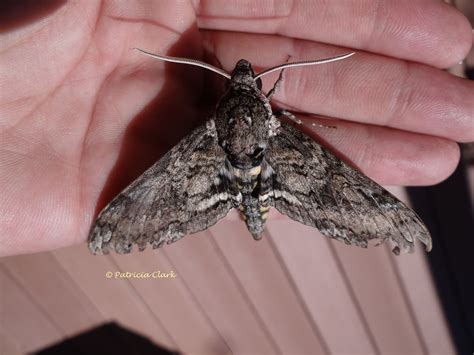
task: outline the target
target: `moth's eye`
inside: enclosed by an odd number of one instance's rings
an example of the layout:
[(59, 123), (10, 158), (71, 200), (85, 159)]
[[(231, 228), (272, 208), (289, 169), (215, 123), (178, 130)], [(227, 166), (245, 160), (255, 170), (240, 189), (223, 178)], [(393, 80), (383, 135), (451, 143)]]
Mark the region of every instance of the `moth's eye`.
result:
[(264, 151), (264, 148), (259, 146), (260, 147), (256, 147), (252, 153), (246, 154), (251, 158), (260, 158), (262, 155)]
[(257, 88), (260, 90), (262, 89), (262, 82), (261, 78), (258, 78), (256, 81)]

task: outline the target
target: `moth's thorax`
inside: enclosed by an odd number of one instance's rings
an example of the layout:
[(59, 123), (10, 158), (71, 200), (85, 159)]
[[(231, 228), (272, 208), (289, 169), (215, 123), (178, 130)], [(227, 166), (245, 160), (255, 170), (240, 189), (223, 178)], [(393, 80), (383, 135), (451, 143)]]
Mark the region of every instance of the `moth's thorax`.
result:
[(233, 87), (229, 87), (226, 93), (219, 102), (216, 108), (215, 115), (216, 128), (220, 145), (224, 150), (233, 166), (240, 168), (250, 168), (258, 166), (261, 162), (268, 145), (270, 124), (270, 120), (272, 113), (268, 100), (258, 89), (246, 87), (243, 90), (241, 85)]
[[(276, 92), (281, 76), (267, 96), (261, 92), (261, 80), (256, 79), (250, 63), (240, 59), (233, 72), (226, 91), (218, 103), (213, 117), (193, 131), (123, 191), (101, 211), (89, 235), (89, 248), (94, 253), (107, 253), (112, 250), (121, 253), (129, 253), (135, 245), (142, 251), (149, 245), (155, 248), (177, 241), (186, 235), (205, 230), (227, 215), (232, 208), (239, 208), (249, 231), (256, 240), (261, 239), (268, 211), (271, 206), (296, 221), (319, 229), (322, 234), (346, 243), (366, 247), (371, 240), (377, 239), (381, 242), (389, 240), (395, 244), (394, 253), (413, 250), (416, 239), (421, 240), (429, 251), (432, 247), (429, 232), (415, 213), (376, 183), (338, 158), (287, 122), (279, 122), (272, 112), (269, 99)], [(167, 61), (201, 66), (229, 78), (228, 73), (199, 61), (142, 53)], [(317, 61), (294, 62), (269, 68), (258, 75), (263, 76), (275, 70), (309, 64), (319, 64), (349, 57), (352, 53)], [(290, 119), (294, 115), (286, 114)]]

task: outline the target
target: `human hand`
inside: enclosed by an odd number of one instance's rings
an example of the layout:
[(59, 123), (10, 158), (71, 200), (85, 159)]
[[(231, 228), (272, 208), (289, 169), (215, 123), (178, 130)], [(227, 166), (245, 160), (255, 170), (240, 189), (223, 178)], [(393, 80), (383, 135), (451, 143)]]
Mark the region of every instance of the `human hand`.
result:
[[(52, 249), (85, 241), (95, 214), (116, 194), (204, 118), (201, 106), (204, 70), (154, 61), (130, 49), (135, 46), (155, 53), (201, 59), (205, 48), (216, 55), (228, 72), (239, 58), (246, 58), (258, 68), (268, 67), (285, 62), (290, 54), (292, 60), (318, 59), (355, 49), (358, 54), (345, 61), (309, 68), (288, 69), (275, 101), (299, 111), (339, 118), (336, 130), (318, 128), (317, 135), (381, 184), (419, 185), (435, 183), (447, 177), (457, 164), (459, 152), (455, 141), (474, 141), (474, 85), (440, 70), (457, 62), (465, 56), (472, 42), (471, 28), (462, 15), (440, 1), (428, 0), (419, 2), (378, 0), (364, 2), (348, 1), (343, 6), (327, 1), (256, 1), (253, 7), (220, 1), (172, 2), (113, 1), (68, 3), (23, 12), (12, 22), (3, 24), (0, 60), (2, 90), (0, 124), (0, 256)], [(264, 80), (264, 88), (271, 88), (270, 80)], [(301, 119), (311, 123), (310, 116)]]

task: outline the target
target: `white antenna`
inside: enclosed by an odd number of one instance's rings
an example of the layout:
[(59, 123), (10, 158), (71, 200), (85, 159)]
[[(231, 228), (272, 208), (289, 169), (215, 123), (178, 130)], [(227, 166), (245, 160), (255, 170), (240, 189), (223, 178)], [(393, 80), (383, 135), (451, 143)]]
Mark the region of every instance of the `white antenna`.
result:
[[(169, 62), (192, 65), (201, 67), (212, 71), (221, 75), (230, 80), (231, 79), (231, 75), (223, 70), (206, 63), (193, 59), (165, 56), (151, 53), (138, 48), (132, 48), (139, 51), (146, 55), (151, 57), (157, 59)], [(312, 65), (323, 64), (345, 59), (355, 54), (355, 52), (352, 52), (341, 55), (317, 60), (311, 60), (295, 62), (285, 63), (265, 70), (254, 76), (255, 80), (265, 75), (275, 71), (284, 69), (286, 68)]]
[(148, 52), (138, 48), (132, 48), (139, 51), (153, 58), (169, 62), (192, 65), (201, 67), (210, 70), (219, 74), (223, 76), (228, 79), (231, 79), (231, 75), (219, 68), (215, 67), (211, 65), (197, 60), (185, 58), (174, 57), (159, 55)]
[(265, 70), (254, 76), (254, 79), (257, 79), (265, 75), (275, 71), (291, 67), (306, 66), (312, 65), (323, 64), (345, 59), (355, 54), (355, 52), (352, 52), (333, 57), (317, 60), (309, 60), (305, 61), (293, 62), (282, 64)]

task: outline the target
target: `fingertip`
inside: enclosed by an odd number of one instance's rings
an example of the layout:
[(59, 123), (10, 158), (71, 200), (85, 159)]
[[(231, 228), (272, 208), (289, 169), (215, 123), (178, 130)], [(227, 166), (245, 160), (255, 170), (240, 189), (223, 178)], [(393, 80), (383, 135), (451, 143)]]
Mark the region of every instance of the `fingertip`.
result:
[(337, 130), (319, 129), (315, 133), (317, 140), (326, 145), (341, 158), (347, 162), (351, 162), (366, 175), (383, 185), (395, 185), (412, 186), (433, 185), (443, 181), (450, 176), (457, 167), (460, 157), (460, 150), (457, 143), (449, 139), (388, 128), (341, 121), (337, 121)]
[(375, 53), (387, 54), (394, 57), (427, 64), (440, 68), (447, 68), (464, 59), (472, 45), (472, 28), (467, 18), (454, 7), (441, 1), (427, 2), (421, 6), (419, 2), (391, 0), (386, 2), (384, 7), (380, 9), (376, 17), (374, 29), (371, 36), (367, 37), (366, 49)]
[(428, 164), (430, 165), (430, 169), (424, 169), (424, 179), (423, 185), (434, 185), (440, 183), (448, 178), (454, 172), (458, 165), (460, 160), (460, 146), (454, 141), (442, 138), (434, 138), (432, 143), (436, 150), (436, 157), (431, 156), (427, 157)]
[[(440, 51), (439, 64), (440, 68), (446, 68), (454, 65), (465, 59), (472, 47), (474, 36), (474, 31), (468, 19), (462, 13), (452, 6), (443, 3), (440, 5), (449, 7), (449, 15), (443, 17), (445, 22), (441, 28), (445, 29), (443, 36), (444, 47), (442, 51)], [(435, 44), (439, 47), (439, 44)]]
[[(409, 143), (412, 150), (411, 154), (408, 150), (398, 156), (392, 156), (396, 166), (398, 166), (398, 173), (393, 174), (399, 178), (397, 184), (408, 186), (424, 186), (435, 185), (447, 179), (455, 170), (459, 162), (460, 156), (460, 150), (457, 143), (448, 139), (430, 136), (425, 137), (415, 134), (409, 134), (411, 138), (407, 134), (405, 143)], [(392, 150), (392, 154), (401, 148), (399, 146), (398, 149)]]
[(411, 134), (412, 138), (407, 138), (407, 142), (411, 140), (412, 153), (406, 151), (398, 157), (393, 157), (399, 169), (399, 178), (401, 185), (412, 186), (424, 186), (435, 185), (447, 179), (455, 170), (459, 162), (460, 156), (460, 150), (457, 143), (448, 139), (430, 136), (423, 137), (418, 135), (418, 140), (415, 139), (417, 135)]

